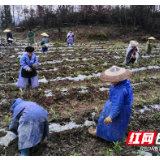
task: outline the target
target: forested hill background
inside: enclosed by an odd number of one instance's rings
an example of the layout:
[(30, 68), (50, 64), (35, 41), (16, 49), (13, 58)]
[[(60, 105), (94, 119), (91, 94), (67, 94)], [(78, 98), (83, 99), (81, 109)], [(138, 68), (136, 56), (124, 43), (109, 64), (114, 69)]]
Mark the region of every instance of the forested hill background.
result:
[[(0, 5), (0, 16), (1, 30), (8, 28), (21, 32), (25, 32), (30, 28), (36, 31), (42, 31), (44, 30), (50, 32), (56, 36), (63, 37), (69, 29), (71, 29), (78, 34), (80, 40), (83, 36), (89, 39), (92, 38), (108, 39), (109, 38), (122, 38), (127, 35), (134, 36), (138, 35), (142, 37), (146, 35), (153, 35), (159, 39), (160, 35), (160, 5), (118, 5), (114, 6), (110, 5), (58, 5), (45, 5), (27, 6), (17, 5)], [(57, 34), (54, 33), (57, 32)]]

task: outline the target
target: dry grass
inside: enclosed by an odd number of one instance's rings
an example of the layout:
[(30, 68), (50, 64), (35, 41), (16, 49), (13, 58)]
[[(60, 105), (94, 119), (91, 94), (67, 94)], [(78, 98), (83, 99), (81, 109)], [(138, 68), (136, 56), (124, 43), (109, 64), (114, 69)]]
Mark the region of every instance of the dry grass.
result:
[[(86, 39), (84, 38), (90, 39), (97, 40), (96, 36), (97, 37), (101, 39), (116, 38), (117, 34), (117, 31), (116, 33), (115, 28), (108, 26), (75, 26), (76, 27), (72, 27), (72, 29), (75, 34), (75, 39), (79, 40)], [(51, 39), (55, 41), (64, 41), (64, 38), (65, 40), (67, 34), (70, 29), (70, 27), (64, 27), (66, 28), (62, 28), (62, 32), (60, 34), (56, 28), (44, 29), (33, 29), (33, 30), (35, 34), (35, 38), (37, 41), (41, 40), (42, 37), (39, 35), (43, 32), (47, 32), (50, 36), (50, 40)], [(27, 34), (28, 30), (27, 30), (23, 32), (18, 32), (12, 31), (13, 36), (20, 39), (25, 40), (27, 40)]]

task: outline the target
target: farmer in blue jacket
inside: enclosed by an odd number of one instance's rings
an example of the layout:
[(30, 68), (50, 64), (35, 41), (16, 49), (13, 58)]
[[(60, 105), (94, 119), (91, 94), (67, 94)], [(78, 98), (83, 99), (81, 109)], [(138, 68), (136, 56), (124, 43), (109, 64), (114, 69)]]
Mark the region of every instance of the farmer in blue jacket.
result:
[(11, 123), (9, 127), (9, 130), (18, 135), (18, 147), (20, 151), (21, 149), (21, 155), (24, 156), (28, 156), (29, 154), (29, 148), (33, 147), (46, 138), (50, 137), (49, 136), (48, 114), (48, 112), (41, 107), (41, 106), (34, 102), (29, 101), (25, 101), (19, 98), (15, 100), (14, 101), (14, 102), (10, 109), (13, 113), (12, 119)]
[(50, 41), (48, 37), (50, 36), (46, 33), (42, 33), (41, 35), (43, 36), (41, 43), (42, 47), (42, 52), (45, 53), (46, 52), (47, 54), (49, 43)]
[(37, 74), (36, 68), (40, 65), (39, 64), (38, 60), (36, 56), (33, 52), (34, 52), (34, 48), (32, 47), (26, 47), (26, 53), (25, 51), (22, 57), (21, 56), (20, 62), (21, 68), (18, 81), (17, 87), (24, 89), (26, 89), (28, 83), (31, 84), (32, 88), (32, 89), (38, 87), (39, 85)]
[(95, 135), (104, 139), (108, 141), (113, 142), (119, 141), (123, 139), (125, 135), (128, 125), (130, 117), (132, 104), (133, 98), (133, 91), (129, 80), (127, 79), (131, 77), (131, 75), (132, 75), (130, 71), (126, 69), (115, 66), (112, 66), (112, 67), (105, 71), (100, 75), (100, 79), (104, 82), (109, 82), (113, 83), (109, 91), (109, 98), (104, 107), (102, 111), (98, 120), (97, 129), (95, 129), (89, 128), (88, 131), (90, 134)]

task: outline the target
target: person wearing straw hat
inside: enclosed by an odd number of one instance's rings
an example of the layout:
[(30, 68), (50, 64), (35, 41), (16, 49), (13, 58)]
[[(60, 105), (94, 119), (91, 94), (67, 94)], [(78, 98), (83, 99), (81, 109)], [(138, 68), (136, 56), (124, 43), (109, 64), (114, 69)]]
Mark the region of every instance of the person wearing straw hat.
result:
[(28, 45), (28, 46), (32, 46), (33, 43), (34, 45), (34, 33), (30, 28), (28, 34), (27, 32)]
[(132, 63), (137, 63), (137, 61), (139, 57), (139, 52), (138, 54), (139, 50), (138, 45), (139, 45), (137, 41), (130, 41), (130, 43), (127, 50), (124, 64), (127, 65), (134, 64)]
[(147, 54), (151, 54), (151, 50), (153, 46), (152, 42), (156, 39), (153, 37), (149, 37), (145, 48), (145, 53)]
[(12, 43), (13, 39), (13, 37), (10, 29), (7, 29), (2, 32), (7, 33), (6, 35), (7, 39), (7, 43), (10, 44)]
[(125, 135), (129, 122), (130, 117), (133, 98), (133, 92), (129, 79), (132, 75), (131, 71), (127, 69), (121, 68), (117, 66), (112, 66), (112, 67), (101, 73), (100, 78), (103, 82), (109, 82), (113, 83), (109, 91), (109, 98), (106, 103), (99, 117), (97, 127), (96, 129), (90, 128), (89, 127), (88, 132), (92, 135), (100, 137), (108, 141), (113, 142), (119, 141), (123, 139)]
[(48, 112), (41, 106), (34, 102), (29, 101), (25, 101), (20, 98), (13, 100), (13, 104), (10, 109), (10, 110), (13, 114), (11, 124), (10, 122), (9, 130), (17, 135), (18, 135), (18, 148), (21, 152), (21, 156), (29, 156), (29, 150), (30, 148), (35, 146), (46, 138), (49, 138), (49, 131), (48, 116)]
[(28, 88), (27, 87), (28, 82), (31, 85), (32, 89), (38, 87), (39, 85), (37, 74), (36, 68), (40, 65), (39, 64), (38, 60), (36, 56), (33, 52), (34, 52), (34, 48), (32, 47), (26, 47), (26, 53), (25, 51), (22, 57), (21, 56), (20, 62), (21, 68), (18, 81), (17, 87), (24, 89)]
[(48, 37), (50, 36), (46, 33), (45, 33), (40, 34), (44, 37), (43, 38), (41, 42), (42, 48), (42, 52), (44, 53), (48, 51), (48, 45), (50, 44), (48, 44), (50, 41)]

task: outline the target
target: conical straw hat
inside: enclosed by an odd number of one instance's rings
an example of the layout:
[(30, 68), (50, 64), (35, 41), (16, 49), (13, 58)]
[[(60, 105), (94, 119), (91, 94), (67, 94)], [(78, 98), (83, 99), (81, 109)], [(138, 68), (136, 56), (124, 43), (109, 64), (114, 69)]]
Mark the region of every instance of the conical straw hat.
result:
[(131, 71), (127, 69), (118, 67), (119, 66), (112, 66), (112, 67), (101, 73), (100, 78), (102, 81), (107, 82), (118, 82), (122, 81), (131, 77), (132, 75)]
[(46, 37), (50, 36), (46, 33), (42, 33), (41, 35)]
[(6, 29), (2, 32), (7, 33), (12, 31), (8, 29)]
[(138, 46), (140, 44), (136, 41), (132, 41), (134, 40), (130, 41), (130, 45), (134, 47)]
[(150, 40), (155, 40), (157, 38), (151, 37), (147, 38)]

